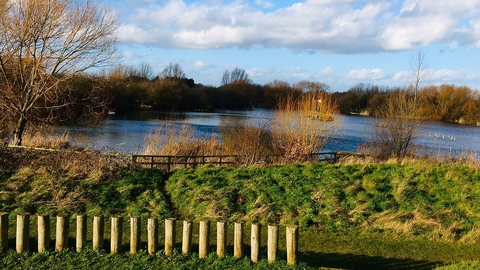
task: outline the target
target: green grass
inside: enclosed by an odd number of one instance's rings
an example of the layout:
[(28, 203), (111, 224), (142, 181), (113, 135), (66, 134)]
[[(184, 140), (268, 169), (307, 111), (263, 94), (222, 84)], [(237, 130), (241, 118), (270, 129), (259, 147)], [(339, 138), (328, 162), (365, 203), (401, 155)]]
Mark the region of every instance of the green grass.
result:
[[(102, 214), (106, 216), (106, 245), (108, 250), (109, 228), (109, 216), (121, 214), (124, 218), (124, 250), (128, 250), (129, 234), (129, 216), (142, 216), (142, 243), (146, 242), (146, 219), (151, 216), (159, 217), (159, 223), (163, 227), (163, 218), (173, 217), (194, 220), (194, 244), (199, 220), (212, 220), (211, 249), (215, 246), (215, 220), (229, 221), (229, 253), (233, 254), (233, 222), (246, 222), (245, 243), (249, 242), (249, 225), (254, 222), (263, 223), (262, 240), (262, 257), (266, 258), (266, 225), (274, 223), (283, 225), (294, 224), (300, 225), (299, 261), (303, 263), (300, 268), (409, 269), (474, 269), (478, 264), (480, 249), (480, 172), (475, 168), (422, 161), (402, 164), (337, 165), (327, 164), (308, 164), (265, 167), (231, 168), (202, 167), (197, 169), (182, 169), (166, 174), (156, 170), (114, 166), (114, 171), (89, 165), (83, 170), (80, 163), (74, 166), (52, 165), (47, 162), (37, 165), (26, 164), (8, 169), (0, 166), (0, 211), (10, 211), (10, 222), (14, 225), (15, 213), (50, 214), (53, 229), (56, 214), (71, 214), (70, 228), (75, 228), (75, 213), (88, 213), (90, 229), (92, 215)], [(59, 268), (89, 268), (101, 269), (112, 266), (122, 269), (150, 268), (181, 269), (240, 269), (277, 267), (263, 263), (252, 265), (248, 259), (238, 260), (231, 258), (219, 260), (213, 255), (203, 261), (193, 255), (183, 256), (178, 254), (172, 258), (166, 258), (160, 253), (155, 256), (123, 254), (117, 255), (98, 254), (88, 250), (79, 254), (72, 252), (38, 254), (34, 253), (16, 254), (11, 251), (1, 254), (1, 268), (31, 268), (37, 265), (41, 269), (52, 268), (48, 263)], [(282, 226), (280, 232), (280, 258), (285, 258), (285, 233)], [(31, 217), (31, 246), (35, 246), (36, 219)], [(177, 253), (181, 242), (181, 222), (177, 223)], [(10, 227), (10, 247), (14, 247), (15, 228)], [(70, 231), (70, 246), (74, 246), (75, 233)], [(278, 268), (286, 267), (285, 262), (279, 261)], [(163, 242), (162, 228), (158, 241)], [(110, 161), (101, 164), (113, 166)], [(87, 239), (91, 239), (90, 231)]]
[(40, 253), (29, 253), (17, 254), (12, 251), (5, 254), (1, 257), (0, 264), (0, 268), (5, 269), (140, 269), (144, 270), (153, 269), (251, 269), (313, 269), (302, 263), (295, 266), (287, 266), (285, 261), (280, 261), (270, 264), (264, 260), (256, 264), (252, 263), (248, 258), (242, 259), (236, 259), (230, 256), (223, 258), (219, 258), (212, 253), (206, 259), (199, 259), (197, 254), (183, 255), (179, 254), (175, 254), (171, 257), (166, 256), (160, 252), (154, 255), (150, 255), (145, 252), (141, 252), (136, 254), (123, 253), (114, 255), (108, 254), (102, 254), (88, 249), (80, 253), (77, 253), (69, 250), (60, 253), (52, 252)]

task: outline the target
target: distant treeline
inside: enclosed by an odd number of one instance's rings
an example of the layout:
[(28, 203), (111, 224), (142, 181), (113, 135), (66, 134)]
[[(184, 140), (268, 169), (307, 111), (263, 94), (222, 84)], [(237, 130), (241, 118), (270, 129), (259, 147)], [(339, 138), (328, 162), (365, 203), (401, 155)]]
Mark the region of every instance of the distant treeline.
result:
[[(318, 92), (329, 93), (337, 103), (338, 111), (343, 114), (358, 113), (378, 117), (382, 116), (381, 106), (390, 95), (396, 91), (405, 90), (404, 88), (392, 88), (363, 84), (356, 85), (344, 92), (331, 92), (328, 85), (320, 82), (302, 81), (292, 85), (287, 82), (276, 80), (264, 85), (255, 84), (248, 77), (244, 70), (236, 68), (231, 72), (225, 71), (222, 80), (222, 85), (218, 87), (202, 85), (197, 83), (192, 79), (187, 78), (179, 66), (170, 64), (160, 75), (152, 78), (151, 69), (147, 66), (137, 69), (121, 66), (96, 76), (80, 77), (73, 82), (75, 88), (81, 92), (88, 88), (92, 89), (101, 84), (102, 88), (101, 98), (109, 100), (109, 106), (112, 111), (121, 112), (132, 111), (142, 109), (152, 109), (166, 111), (211, 111), (217, 109), (228, 109), (241, 110), (257, 108), (275, 108), (280, 98), (286, 95), (301, 96), (305, 93), (312, 92)], [(416, 94), (420, 102), (421, 114), (427, 119), (455, 122), (460, 121), (475, 123), (480, 119), (480, 93), (465, 86), (444, 85), (432, 86), (422, 87)]]

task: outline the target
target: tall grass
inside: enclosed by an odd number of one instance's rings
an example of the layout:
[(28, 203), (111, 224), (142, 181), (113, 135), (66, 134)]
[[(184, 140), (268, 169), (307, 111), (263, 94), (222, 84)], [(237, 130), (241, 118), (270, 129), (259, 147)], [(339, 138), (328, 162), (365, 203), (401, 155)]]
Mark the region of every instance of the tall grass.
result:
[(278, 105), (278, 110), (275, 112), (273, 129), (275, 140), (283, 155), (288, 160), (293, 161), (301, 159), (304, 155), (319, 152), (326, 144), (329, 138), (337, 131), (339, 120), (335, 115), (336, 111), (336, 105), (329, 94), (321, 92), (322, 93), (307, 93), (298, 98), (288, 95), (280, 99)]
[(228, 155), (239, 155), (241, 159), (240, 162), (245, 165), (249, 165), (257, 163), (266, 155), (276, 155), (278, 152), (274, 139), (271, 132), (271, 122), (267, 120), (256, 122), (252, 122), (246, 119), (245, 120), (237, 119), (222, 120), (222, 121), (219, 127), (219, 131), (222, 137), (224, 153)]
[(143, 154), (152, 155), (173, 155), (186, 156), (209, 155), (216, 155), (223, 154), (222, 148), (219, 140), (217, 136), (213, 136), (208, 138), (200, 138), (195, 135), (195, 130), (187, 124), (182, 124), (181, 126), (177, 126), (174, 122), (166, 122), (158, 127), (154, 132), (146, 135), (144, 145)]
[(41, 125), (39, 126), (31, 127), (24, 135), (22, 145), (26, 147), (33, 147), (59, 150), (60, 149), (67, 149), (71, 147), (70, 142), (71, 137), (69, 131), (67, 130), (60, 134), (55, 134), (53, 131), (54, 127), (52, 126)]

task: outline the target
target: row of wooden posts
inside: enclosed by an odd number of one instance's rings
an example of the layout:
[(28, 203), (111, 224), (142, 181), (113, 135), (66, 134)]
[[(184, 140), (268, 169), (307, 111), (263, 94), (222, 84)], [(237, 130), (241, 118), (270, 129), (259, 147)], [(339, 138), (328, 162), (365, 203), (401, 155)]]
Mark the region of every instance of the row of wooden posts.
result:
[[(29, 240), (30, 214), (18, 214), (16, 221), (16, 252), (21, 253), (29, 249)], [(55, 251), (60, 252), (67, 248), (69, 229), (69, 216), (56, 216)], [(286, 226), (286, 240), (287, 264), (293, 265), (297, 263), (298, 236), (298, 226)], [(41, 253), (46, 251), (50, 245), (50, 217), (46, 215), (38, 215), (38, 252)], [(110, 253), (121, 253), (122, 240), (123, 220), (122, 216), (113, 216), (111, 222)], [(201, 259), (207, 257), (210, 247), (210, 221), (199, 221), (199, 227), (198, 254)], [(158, 230), (159, 226), (157, 217), (148, 218), (147, 227), (147, 250), (150, 255), (158, 252)], [(95, 251), (103, 249), (105, 218), (101, 216), (93, 216), (92, 246)], [(82, 251), (86, 247), (87, 227), (87, 216), (79, 213), (76, 217), (76, 252)], [(141, 217), (130, 217), (130, 253), (136, 253), (140, 250), (141, 232)], [(268, 225), (267, 261), (272, 262), (277, 261), (278, 237), (279, 225)], [(176, 219), (170, 218), (165, 220), (165, 254), (170, 257), (173, 253), (175, 243)], [(251, 262), (258, 262), (260, 258), (260, 248), (261, 224), (251, 224)], [(244, 257), (244, 223), (234, 223), (234, 257), (239, 258)], [(216, 252), (217, 256), (222, 257), (226, 256), (227, 238), (227, 222), (217, 222), (217, 239)], [(187, 254), (191, 253), (193, 221), (183, 221), (182, 253)], [(0, 251), (8, 250), (8, 213), (0, 213)]]

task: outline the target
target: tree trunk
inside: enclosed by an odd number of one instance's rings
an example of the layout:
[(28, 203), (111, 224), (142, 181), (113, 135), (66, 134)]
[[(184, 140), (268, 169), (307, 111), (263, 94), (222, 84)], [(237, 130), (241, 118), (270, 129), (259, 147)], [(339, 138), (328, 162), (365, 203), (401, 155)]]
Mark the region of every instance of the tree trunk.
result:
[(21, 116), (18, 121), (12, 135), (12, 139), (9, 145), (20, 146), (22, 145), (22, 140), (24, 131), (27, 123), (27, 119), (25, 117)]

